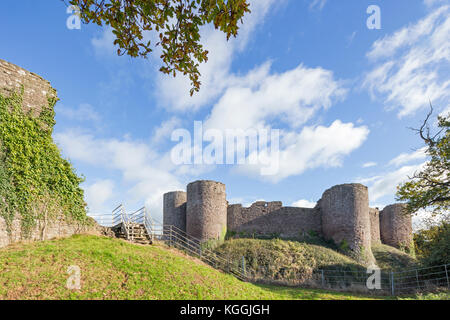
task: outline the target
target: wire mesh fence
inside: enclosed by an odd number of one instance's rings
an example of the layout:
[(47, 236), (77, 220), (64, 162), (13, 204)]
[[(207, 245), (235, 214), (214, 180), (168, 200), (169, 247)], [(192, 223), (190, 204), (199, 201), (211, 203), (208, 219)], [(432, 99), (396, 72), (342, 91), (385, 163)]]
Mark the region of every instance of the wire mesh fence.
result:
[(335, 289), (345, 291), (359, 291), (393, 295), (405, 295), (409, 294), (430, 292), (442, 289), (446, 290), (450, 290), (449, 272), (450, 264), (444, 265), (397, 271), (375, 269), (361, 270), (333, 270), (321, 269), (313, 271), (312, 281), (317, 286), (328, 289)]

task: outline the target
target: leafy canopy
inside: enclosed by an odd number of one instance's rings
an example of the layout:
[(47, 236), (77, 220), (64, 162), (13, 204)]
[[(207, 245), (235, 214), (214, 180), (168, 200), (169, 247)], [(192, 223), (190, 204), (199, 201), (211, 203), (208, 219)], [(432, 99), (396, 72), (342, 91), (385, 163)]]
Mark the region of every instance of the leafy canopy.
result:
[[(201, 83), (199, 79), (199, 63), (206, 62), (208, 58), (208, 53), (201, 44), (199, 28), (204, 25), (213, 23), (215, 28), (225, 33), (228, 39), (232, 36), (236, 37), (239, 29), (238, 22), (242, 20), (245, 13), (250, 12), (248, 0), (70, 0), (69, 3), (79, 7), (81, 20), (85, 23), (94, 23), (100, 26), (107, 25), (111, 26), (115, 37), (114, 44), (119, 46), (118, 55), (128, 54), (132, 57), (147, 57), (153, 50), (155, 46), (161, 46), (162, 52), (161, 58), (164, 65), (160, 68), (161, 72), (175, 76), (177, 71), (189, 76), (192, 87), (190, 92), (192, 96), (195, 91), (199, 91)], [(158, 43), (151, 43), (148, 32), (152, 32), (157, 34)]]
[(433, 266), (447, 264), (450, 260), (450, 223), (446, 221), (443, 221), (438, 224), (431, 226), (427, 229), (423, 229), (414, 234), (414, 241), (416, 253), (424, 265)]
[(433, 111), (432, 105), (431, 109), (420, 129), (414, 129), (420, 136), (427, 146), (426, 153), (430, 158), (423, 169), (412, 176), (409, 181), (398, 186), (397, 195), (397, 199), (401, 201), (407, 201), (407, 212), (414, 213), (421, 209), (431, 209), (434, 214), (448, 214), (450, 211), (450, 114), (443, 116), (438, 116), (438, 132), (432, 136), (428, 123)]

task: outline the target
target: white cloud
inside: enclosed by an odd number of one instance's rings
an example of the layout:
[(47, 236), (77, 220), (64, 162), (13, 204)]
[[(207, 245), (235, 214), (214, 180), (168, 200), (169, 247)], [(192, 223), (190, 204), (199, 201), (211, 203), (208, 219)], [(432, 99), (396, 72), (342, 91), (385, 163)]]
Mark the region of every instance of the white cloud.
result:
[(325, 5), (327, 1), (328, 0), (312, 0), (312, 1), (309, 7), (311, 8), (309, 9), (317, 9), (322, 10)]
[(155, 129), (153, 134), (152, 137), (152, 144), (157, 144), (166, 139), (166, 140), (170, 140), (171, 135), (174, 129), (178, 128), (181, 124), (181, 120), (177, 117), (173, 117), (168, 120), (163, 122), (160, 126)]
[[(175, 78), (158, 73), (155, 93), (159, 104), (168, 110), (175, 112), (193, 112), (202, 107), (213, 105), (212, 109), (205, 121), (204, 127), (218, 129), (274, 128), (281, 123), (288, 128), (282, 131), (280, 157), (280, 172), (273, 181), (278, 181), (293, 175), (298, 175), (308, 169), (320, 167), (337, 167), (342, 165), (343, 158), (359, 147), (367, 138), (369, 131), (365, 126), (356, 127), (351, 123), (343, 123), (338, 120), (328, 126), (312, 126), (300, 128), (320, 110), (327, 110), (335, 103), (344, 99), (347, 93), (341, 81), (335, 79), (332, 72), (319, 67), (310, 68), (300, 64), (293, 69), (278, 73), (272, 71), (270, 62), (265, 63), (244, 74), (235, 74), (231, 72), (231, 64), (234, 55), (248, 46), (250, 35), (266, 16), (281, 1), (269, 0), (251, 0), (252, 14), (247, 16), (237, 38), (227, 42), (224, 34), (208, 26), (202, 30), (202, 42), (210, 52), (209, 61), (200, 66), (202, 86), (201, 91), (190, 98), (189, 91), (191, 85), (188, 79), (180, 74)], [(106, 165), (122, 171), (125, 180), (134, 181), (136, 193), (141, 194), (150, 190), (155, 190), (160, 181), (169, 181), (171, 185), (178, 183), (177, 175), (194, 175), (214, 169), (214, 166), (183, 166), (167, 168), (168, 156), (155, 153), (145, 144), (136, 142), (112, 140), (100, 140), (82, 135), (74, 141), (66, 141), (71, 147), (73, 155), (88, 163), (94, 161), (92, 154), (109, 159)], [(157, 144), (174, 128), (179, 125), (180, 119), (175, 117), (163, 123), (155, 131), (155, 135), (150, 144)], [(97, 50), (111, 50), (109, 36), (106, 34), (92, 43)], [(157, 177), (155, 185), (145, 181), (146, 176), (151, 181), (150, 175), (145, 172), (155, 170), (154, 163), (166, 163), (165, 167), (155, 173)], [(235, 170), (244, 174), (253, 174), (254, 167), (241, 166)], [(117, 154), (118, 148), (126, 155), (125, 160)], [(128, 159), (130, 154), (136, 155), (133, 160)], [(322, 6), (326, 3), (322, 1), (318, 6)], [(60, 140), (69, 139), (60, 136)], [(153, 163), (151, 169), (147, 163)]]
[(447, 0), (424, 0), (425, 5), (429, 7), (431, 7), (435, 5), (439, 5), (444, 3), (449, 1)]
[(368, 58), (375, 63), (374, 67), (366, 76), (363, 86), (369, 89), (373, 97), (382, 96), (386, 104), (390, 108), (398, 109), (398, 115), (401, 117), (412, 114), (419, 109), (428, 107), (428, 101), (441, 102), (450, 96), (450, 81), (446, 75), (450, 67), (450, 41), (450, 6), (442, 6), (432, 12), (423, 19), (377, 41), (373, 44), (371, 51), (367, 53)]
[[(343, 123), (339, 120), (335, 120), (329, 127), (319, 126), (304, 127), (299, 133), (293, 132), (283, 132), (280, 138), (279, 169), (276, 175), (265, 176), (261, 177), (272, 182), (278, 182), (290, 176), (298, 175), (309, 169), (321, 167), (338, 167), (342, 165), (344, 157), (356, 149), (360, 147), (367, 138), (369, 131), (367, 127), (356, 127), (351, 123)], [(243, 165), (235, 168), (236, 171), (246, 175), (259, 176), (262, 165)], [(268, 150), (262, 150), (263, 155), (267, 158), (276, 157), (279, 155), (268, 152)], [(274, 159), (271, 163), (275, 163)]]
[(100, 114), (96, 111), (94, 109), (90, 104), (81, 104), (76, 108), (72, 108), (59, 104), (55, 108), (56, 116), (62, 116), (69, 119), (79, 121), (96, 121), (100, 120)]
[(417, 171), (422, 170), (426, 163), (426, 153), (425, 155), (426, 148), (425, 147), (410, 153), (402, 153), (388, 162), (388, 166), (394, 167), (390, 171), (384, 172), (371, 177), (361, 178), (355, 179), (360, 183), (367, 185), (369, 188), (369, 195), (371, 203), (376, 202), (386, 196), (392, 196), (396, 194), (397, 190), (397, 186), (406, 181)]
[(309, 208), (313, 208), (315, 207), (317, 203), (315, 202), (310, 201), (302, 199), (297, 201), (292, 204), (293, 207)]
[(264, 127), (269, 118), (273, 122), (276, 118), (294, 128), (301, 126), (312, 117), (318, 109), (327, 109), (335, 102), (345, 98), (346, 91), (339, 82), (334, 79), (332, 72), (319, 68), (308, 68), (302, 65), (280, 74), (270, 73), (270, 63), (267, 63), (251, 71), (245, 76), (237, 80), (228, 88), (214, 107), (206, 122), (205, 127), (219, 129), (241, 129)]
[(398, 166), (409, 163), (416, 160), (422, 160), (426, 158), (427, 157), (426, 153), (427, 147), (425, 147), (410, 153), (403, 153), (398, 156), (390, 161), (388, 165)]
[(361, 166), (364, 168), (368, 168), (377, 166), (377, 163), (375, 162), (369, 162), (365, 163)]
[[(159, 154), (155, 152), (145, 143), (128, 139), (99, 139), (89, 134), (69, 130), (62, 133), (55, 134), (55, 140), (61, 147), (65, 155), (71, 159), (94, 167), (111, 169), (119, 172), (122, 176), (124, 185), (133, 185), (127, 192), (121, 195), (121, 199), (115, 199), (114, 203), (109, 203), (109, 207), (126, 198), (131, 202), (145, 200), (145, 205), (150, 209), (151, 213), (161, 219), (162, 209), (162, 195), (169, 191), (183, 189), (184, 185), (180, 181), (178, 176), (174, 172), (175, 169), (165, 154)], [(95, 186), (98, 188), (89, 191), (88, 205), (94, 209), (99, 204), (95, 202), (95, 191), (100, 190), (107, 185)], [(143, 205), (143, 203), (139, 203), (136, 205)]]
[[(335, 79), (331, 71), (320, 68), (309, 68), (301, 64), (294, 68), (281, 73), (271, 72), (271, 63), (267, 62), (243, 75), (237, 76), (229, 73), (232, 47), (223, 42), (223, 37), (212, 31), (205, 40), (215, 39), (214, 51), (221, 59), (211, 61), (203, 66), (207, 72), (202, 75), (209, 80), (209, 72), (218, 79), (205, 82), (199, 94), (185, 99), (183, 97), (188, 91), (190, 83), (181, 84), (185, 81), (182, 77), (173, 79), (161, 78), (160, 84), (162, 89), (164, 105), (169, 106), (178, 111), (196, 109), (215, 99), (218, 99), (204, 123), (204, 129), (214, 129), (224, 131), (228, 129), (271, 129), (280, 124), (287, 125), (288, 129), (282, 132), (281, 142), (282, 146), (280, 172), (272, 181), (279, 181), (292, 175), (298, 175), (310, 168), (325, 167), (334, 167), (342, 165), (343, 157), (359, 147), (367, 137), (369, 130), (365, 127), (357, 127), (337, 121), (328, 127), (316, 126), (299, 129), (320, 110), (327, 110), (335, 103), (344, 99), (347, 93), (341, 81)], [(261, 167), (244, 165), (232, 168), (235, 172), (247, 175), (259, 175)], [(222, 47), (225, 53), (221, 55)]]
[(105, 214), (110, 213), (112, 205), (111, 203), (106, 203), (112, 200), (114, 186), (114, 182), (111, 180), (100, 180), (90, 185), (83, 187), (85, 194), (85, 199), (88, 204), (90, 214)]
[(421, 164), (408, 166), (404, 166), (394, 171), (386, 173), (383, 175), (378, 177), (368, 186), (369, 188), (370, 201), (377, 201), (383, 197), (389, 195), (391, 196), (396, 194), (398, 185), (408, 180), (408, 177), (413, 175), (417, 171), (421, 170), (425, 163)]
[(388, 166), (396, 167), (390, 171), (370, 177), (356, 179), (358, 182), (367, 185), (369, 188), (369, 195), (371, 203), (376, 202), (386, 196), (392, 196), (396, 194), (397, 190), (397, 186), (406, 181), (417, 171), (421, 171), (427, 162), (422, 161), (426, 158), (425, 149), (426, 147), (410, 153), (403, 153), (388, 162)]
[(112, 31), (112, 28), (109, 26), (105, 26), (102, 30), (98, 37), (95, 37), (91, 39), (91, 43), (94, 49), (95, 54), (99, 56), (109, 56), (116, 55), (117, 49), (117, 48), (114, 44), (115, 36)]

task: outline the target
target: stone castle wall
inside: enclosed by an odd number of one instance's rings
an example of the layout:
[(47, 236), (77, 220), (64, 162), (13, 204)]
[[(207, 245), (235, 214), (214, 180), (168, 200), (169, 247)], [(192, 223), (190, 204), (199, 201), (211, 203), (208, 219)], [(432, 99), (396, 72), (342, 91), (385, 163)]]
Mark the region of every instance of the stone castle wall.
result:
[[(34, 116), (38, 116), (44, 108), (49, 108), (48, 99), (56, 99), (57, 95), (56, 90), (52, 88), (49, 82), (38, 75), (28, 71), (4, 60), (0, 59), (0, 96), (8, 97), (15, 92), (20, 93), (23, 88), (22, 100), (24, 113), (30, 112)], [(10, 244), (25, 240), (44, 240), (81, 233), (102, 234), (98, 225), (88, 226), (83, 226), (76, 222), (68, 222), (60, 219), (48, 223), (45, 230), (40, 222), (31, 230), (30, 235), (24, 236), (21, 230), (21, 222), (19, 218), (14, 219), (10, 226), (10, 230), (7, 230), (7, 224), (0, 214), (0, 248)]]
[(163, 211), (164, 209), (163, 224), (166, 225), (170, 225), (175, 227), (183, 231), (187, 230), (186, 229), (186, 211), (187, 193), (182, 191), (174, 191), (176, 192), (165, 193), (163, 199)]
[(368, 188), (360, 184), (346, 184), (335, 186), (325, 191), (315, 208), (283, 207), (282, 202), (256, 202), (247, 208), (239, 204), (227, 205), (225, 187), (222, 183), (211, 181), (196, 181), (188, 185), (186, 199), (186, 210), (176, 208), (183, 208), (183, 192), (169, 193), (164, 196), (164, 221), (179, 221), (186, 217), (186, 233), (203, 241), (222, 239), (225, 231), (238, 236), (274, 237), (302, 239), (309, 235), (314, 234), (333, 241), (352, 256), (362, 262), (368, 264), (372, 263), (374, 259), (371, 249), (372, 244), (383, 243), (398, 247), (405, 247), (412, 238), (411, 216), (403, 216), (402, 205), (387, 206), (381, 213), (375, 208), (369, 208), (369, 201)]
[(322, 232), (325, 239), (332, 240), (344, 250), (350, 250), (351, 255), (358, 259), (369, 263), (375, 260), (371, 250), (371, 230), (369, 212), (369, 207), (368, 188), (360, 184), (345, 184), (332, 187), (325, 191), (319, 203), (322, 221)]
[(228, 231), (239, 234), (259, 236), (276, 235), (283, 238), (303, 238), (312, 233), (317, 234), (321, 234), (321, 218), (319, 210), (307, 208), (289, 207), (283, 207), (281, 202), (257, 202), (245, 209), (242, 205), (232, 205), (228, 207)]
[(227, 205), (225, 185), (219, 182), (211, 181), (197, 181), (189, 184), (187, 187), (186, 226), (186, 233), (200, 240), (216, 240), (225, 239), (227, 228)]
[(388, 245), (393, 246), (399, 248), (410, 248), (412, 245), (412, 220), (411, 216), (405, 213), (405, 204), (395, 204), (386, 207), (381, 211), (380, 216), (380, 233), (382, 242)]
[(0, 248), (4, 247), (11, 244), (23, 241), (38, 241), (71, 236), (75, 234), (83, 234), (102, 235), (102, 230), (94, 221), (92, 226), (88, 226), (75, 222), (68, 222), (61, 219), (49, 222), (45, 228), (42, 223), (38, 222), (36, 226), (31, 231), (29, 235), (25, 236), (22, 234), (21, 227), (21, 223), (20, 219), (14, 219), (11, 224), (10, 228), (12, 228), (8, 234), (7, 225), (4, 219), (0, 216)]
[(0, 95), (9, 96), (14, 92), (20, 92), (22, 86), (24, 90), (23, 97), (23, 107), (25, 112), (31, 111), (33, 115), (39, 115), (43, 108), (48, 107), (48, 98), (56, 98), (56, 90), (51, 87), (50, 82), (35, 74), (8, 62), (0, 59)]
[(380, 215), (378, 208), (369, 208), (370, 223), (371, 233), (371, 240), (372, 244), (377, 244), (381, 243), (380, 230)]

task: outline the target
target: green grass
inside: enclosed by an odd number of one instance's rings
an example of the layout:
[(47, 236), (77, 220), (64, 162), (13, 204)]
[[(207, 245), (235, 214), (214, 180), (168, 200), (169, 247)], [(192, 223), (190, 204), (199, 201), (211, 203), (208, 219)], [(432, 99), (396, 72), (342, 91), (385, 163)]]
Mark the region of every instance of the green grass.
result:
[[(256, 285), (242, 282), (231, 276), (218, 271), (176, 251), (168, 249), (164, 245), (142, 246), (131, 244), (121, 240), (91, 236), (74, 236), (70, 238), (48, 241), (13, 245), (0, 250), (0, 299), (218, 299), (222, 300), (233, 299), (243, 300), (284, 299), (373, 299), (377, 297), (366, 297), (352, 294), (329, 292), (318, 290), (282, 287), (265, 285)], [(67, 268), (72, 265), (78, 265), (81, 270), (81, 290), (70, 290), (65, 287), (68, 277)]]
[(423, 294), (417, 294), (416, 296), (410, 297), (401, 297), (397, 299), (402, 300), (450, 300), (450, 292), (448, 291), (446, 292), (433, 293)]
[[(366, 272), (366, 267), (349, 257), (324, 244), (314, 244), (307, 242), (291, 241), (276, 239), (267, 240), (259, 239), (230, 239), (214, 250), (229, 260), (240, 264), (244, 256), (249, 274), (255, 279), (277, 284), (297, 284), (302, 282), (303, 278), (308, 279), (314, 270), (341, 270)], [(418, 261), (411, 256), (395, 248), (380, 244), (371, 247), (377, 264), (381, 269), (396, 270), (412, 269), (418, 267)]]
[(257, 280), (278, 284), (300, 284), (305, 279), (310, 278), (311, 274), (314, 270), (324, 269), (329, 270), (358, 270), (365, 272), (366, 268), (351, 258), (329, 248), (319, 245), (295, 241), (289, 241), (277, 239), (270, 240), (252, 239), (233, 239), (226, 242), (215, 250), (215, 251), (229, 260), (239, 262), (245, 257), (248, 274)]
[(381, 244), (377, 244), (372, 246), (372, 251), (375, 258), (377, 262), (378, 267), (382, 269), (399, 270), (409, 269), (413, 269), (418, 267), (418, 261), (414, 258), (408, 254), (393, 247)]
[[(206, 300), (212, 299), (225, 300), (326, 300), (384, 299), (380, 297), (272, 285), (259, 285), (241, 282), (232, 276), (225, 274), (206, 265), (199, 261), (160, 244), (149, 246), (135, 245), (121, 240), (95, 236), (78, 235), (69, 238), (24, 244), (16, 244), (0, 250), (0, 299), (153, 299)], [(74, 264), (81, 268), (81, 290), (70, 290), (65, 287), (69, 276), (66, 269)], [(402, 299), (449, 299), (448, 293), (438, 293)], [(328, 250), (322, 254), (329, 254)]]

